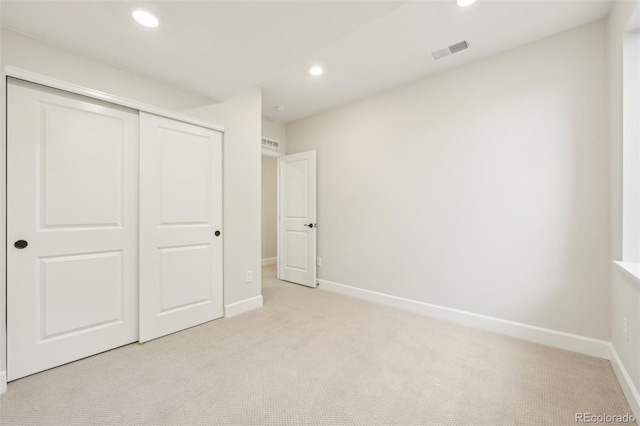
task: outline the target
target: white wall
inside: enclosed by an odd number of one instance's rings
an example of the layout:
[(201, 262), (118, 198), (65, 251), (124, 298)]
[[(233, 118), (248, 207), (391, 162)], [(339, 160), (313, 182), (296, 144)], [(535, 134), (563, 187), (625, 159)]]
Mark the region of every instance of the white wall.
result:
[[(191, 115), (225, 125), (224, 150), (224, 256), (224, 274), (225, 290), (224, 299), (226, 305), (261, 295), (261, 178), (261, 151), (260, 147), (261, 129), (261, 89), (255, 89), (237, 96), (224, 103), (182, 111)], [(246, 284), (245, 279), (247, 270), (252, 270), (253, 282)]]
[[(225, 125), (227, 129), (224, 145), (224, 210), (225, 218), (224, 255), (225, 305), (261, 294), (260, 273), (254, 273), (254, 281), (250, 284), (245, 284), (245, 270), (260, 271), (260, 160), (261, 94), (259, 90), (253, 90), (221, 104), (203, 107), (212, 104), (213, 100), (173, 87), (166, 83), (108, 65), (3, 29), (1, 36), (0, 62), (2, 66), (2, 82), (5, 78), (4, 66), (14, 66), (62, 80), (175, 111), (187, 113), (191, 110), (200, 117)], [(5, 329), (5, 308), (4, 297), (6, 290), (3, 262), (0, 273), (0, 372), (6, 368)], [(5, 176), (5, 149), (0, 149), (0, 176)], [(1, 134), (3, 147), (5, 143), (5, 115), (3, 109)], [(3, 204), (0, 209), (0, 223), (5, 224), (5, 209)], [(0, 104), (5, 107), (5, 91), (3, 82)], [(2, 180), (0, 200), (5, 200), (5, 184)], [(5, 254), (3, 250), (0, 254), (0, 261), (4, 262)], [(1, 239), (6, 238), (3, 224)]]
[(640, 31), (625, 34), (624, 41), (623, 79), (624, 83), (623, 108), (623, 201), (623, 261), (640, 262), (640, 166), (640, 99)]
[(456, 69), (287, 125), (287, 154), (317, 149), (318, 175), (318, 255), (324, 259), (318, 273), (322, 279), (392, 295), (609, 341), (609, 190), (608, 181), (606, 23), (598, 22)]
[(2, 29), (2, 49), (0, 53), (5, 65), (13, 66), (38, 73), (49, 77), (66, 81), (115, 95), (124, 97), (159, 107), (175, 111), (211, 104), (214, 100), (176, 87), (168, 83), (161, 81), (79, 55), (69, 51), (11, 31)]
[(264, 137), (275, 140), (280, 142), (280, 146), (278, 150), (264, 148), (263, 153), (269, 154), (284, 155), (286, 152), (286, 126), (282, 123), (277, 122), (269, 119), (263, 116), (262, 121), (262, 137)]
[[(609, 49), (608, 53), (609, 65), (609, 87), (610, 149), (611, 197), (610, 201), (611, 221), (611, 260), (623, 260), (623, 163), (622, 159), (623, 143), (623, 36), (630, 18), (638, 2), (615, 2), (608, 20)], [(640, 387), (640, 281), (621, 271), (616, 265), (611, 265), (611, 337), (612, 343), (621, 361), (628, 373), (637, 391)], [(623, 332), (623, 316), (628, 320), (628, 339), (625, 339)]]
[(262, 155), (262, 162), (262, 230), (261, 234), (262, 240), (262, 249), (261, 253), (262, 259), (269, 259), (277, 257), (277, 158)]

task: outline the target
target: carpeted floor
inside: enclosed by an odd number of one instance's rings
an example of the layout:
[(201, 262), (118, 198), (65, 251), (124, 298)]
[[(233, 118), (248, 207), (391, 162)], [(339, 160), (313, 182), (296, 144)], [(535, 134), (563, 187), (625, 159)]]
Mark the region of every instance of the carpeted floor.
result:
[(327, 425), (575, 425), (575, 413), (624, 414), (631, 412), (608, 361), (462, 327), (322, 291), (277, 281), (274, 267), (265, 267), (263, 282), (264, 308), (236, 317), (215, 321), (141, 345), (133, 344), (10, 383), (6, 394), (0, 396), (0, 425), (209, 425), (213, 424), (278, 425), (322, 424)]

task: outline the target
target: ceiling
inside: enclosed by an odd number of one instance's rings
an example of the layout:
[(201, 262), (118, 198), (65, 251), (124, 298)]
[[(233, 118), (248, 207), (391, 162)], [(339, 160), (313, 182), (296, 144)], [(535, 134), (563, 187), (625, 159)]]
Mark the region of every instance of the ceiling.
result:
[[(481, 0), (467, 8), (459, 8), (453, 0), (435, 1), (158, 1), (154, 2), (94, 1), (2, 1), (2, 26), (94, 58), (171, 83), (221, 102), (247, 89), (263, 87), (263, 114), (276, 121), (289, 122), (422, 77), (483, 58), (607, 16), (612, 2), (603, 0), (517, 1), (513, 0), (495, 1)], [(131, 19), (131, 12), (138, 7), (147, 10), (158, 16), (161, 24), (156, 30), (141, 27)], [(428, 53), (462, 40), (470, 42), (470, 49), (435, 62)], [(326, 72), (319, 77), (309, 76), (308, 68), (316, 64), (323, 66)], [(286, 105), (283, 113), (274, 109), (277, 104)]]

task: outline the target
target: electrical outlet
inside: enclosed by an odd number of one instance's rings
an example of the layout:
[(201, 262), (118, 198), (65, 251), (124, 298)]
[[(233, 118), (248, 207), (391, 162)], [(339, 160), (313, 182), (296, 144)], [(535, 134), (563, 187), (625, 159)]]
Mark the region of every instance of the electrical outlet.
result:
[(623, 324), (623, 334), (625, 341), (628, 341), (628, 321), (626, 317), (624, 317), (622, 318)]
[(248, 283), (252, 282), (253, 278), (252, 277), (252, 272), (251, 270), (247, 270), (246, 273), (246, 282)]
[(322, 259), (321, 257), (317, 257), (317, 263), (316, 261), (317, 266), (322, 266)]

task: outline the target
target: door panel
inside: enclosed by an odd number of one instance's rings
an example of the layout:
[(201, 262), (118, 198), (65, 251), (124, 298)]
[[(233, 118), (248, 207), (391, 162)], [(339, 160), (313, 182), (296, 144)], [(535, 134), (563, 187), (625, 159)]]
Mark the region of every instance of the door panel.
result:
[(285, 245), (289, 248), (294, 248), (286, 251), (285, 264), (285, 268), (289, 268), (298, 270), (304, 272), (308, 269), (307, 258), (307, 238), (308, 231), (286, 231)]
[[(138, 325), (137, 306), (137, 224), (138, 116), (137, 111), (11, 79), (8, 85), (7, 194), (8, 376), (11, 380), (119, 346), (136, 341)], [(16, 240), (24, 240), (29, 244), (21, 250), (13, 246)]]
[(173, 129), (159, 128), (158, 133), (159, 150), (160, 156), (159, 160), (161, 183), (161, 226), (182, 225), (190, 224), (210, 226), (212, 199), (211, 201), (212, 152), (213, 146), (208, 135), (193, 134), (177, 131)]
[(40, 259), (40, 272), (41, 280), (36, 303), (40, 308), (39, 315), (45, 328), (39, 333), (42, 340), (76, 332), (119, 322), (123, 320), (123, 282), (122, 278), (123, 262), (121, 251), (84, 255), (58, 256)]
[(221, 317), (223, 313), (222, 260), (222, 236), (216, 236), (215, 231), (222, 231), (222, 136), (219, 132), (141, 112), (140, 218), (140, 341), (146, 341)]
[[(122, 218), (123, 172), (123, 152), (122, 123), (120, 118), (86, 111), (82, 109), (63, 107), (59, 105), (41, 104), (41, 111), (44, 136), (39, 147), (41, 164), (42, 206), (43, 227), (76, 226), (120, 226)], [(91, 202), (87, 202), (87, 194), (91, 194)]]
[(206, 303), (211, 299), (211, 272), (212, 268), (211, 249), (210, 245), (196, 245), (192, 246), (164, 248), (160, 249), (161, 275), (161, 299), (160, 314), (166, 314), (181, 309), (192, 307), (199, 304)]
[(280, 279), (312, 287), (316, 287), (316, 195), (316, 162), (315, 151), (310, 151), (278, 158), (280, 174), (279, 179), (280, 213), (279, 233), (280, 231), (279, 275)]
[(308, 211), (309, 204), (308, 195), (308, 159), (294, 161), (289, 159), (285, 164), (286, 180), (285, 178), (286, 187), (285, 191), (286, 197), (286, 207), (284, 210), (288, 219), (305, 219), (309, 216)]

